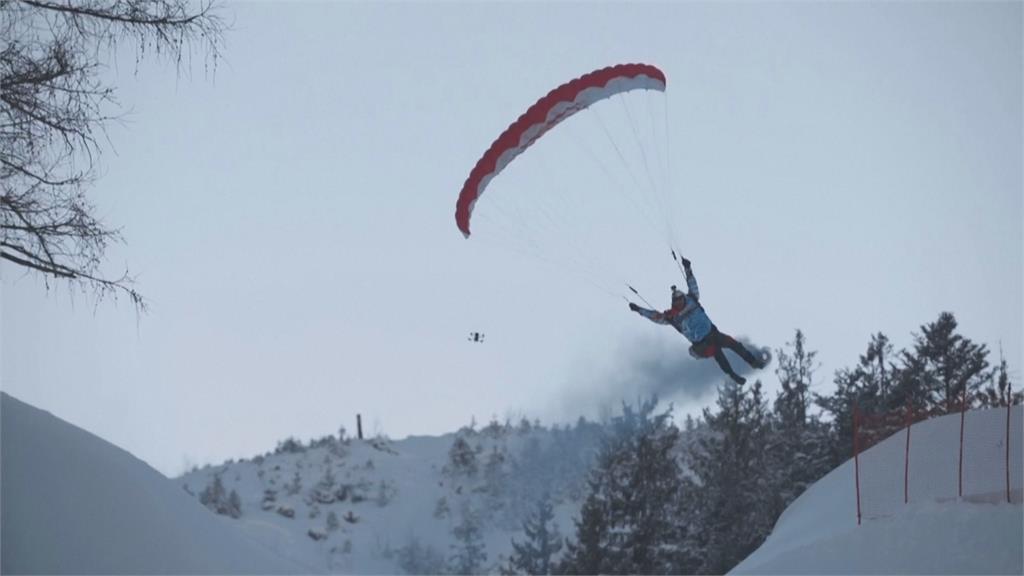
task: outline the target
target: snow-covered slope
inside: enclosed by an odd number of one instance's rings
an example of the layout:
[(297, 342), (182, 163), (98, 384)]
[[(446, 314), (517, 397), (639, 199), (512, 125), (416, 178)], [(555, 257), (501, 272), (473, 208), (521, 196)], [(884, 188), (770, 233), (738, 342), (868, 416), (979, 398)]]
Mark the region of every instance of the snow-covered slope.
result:
[[(478, 522), (481, 541), (487, 556), (480, 568), (494, 574), (511, 551), (511, 538), (523, 539), (521, 520), (533, 510), (542, 493), (550, 493), (561, 534), (570, 537), (583, 494), (585, 479), (602, 431), (598, 424), (582, 424), (570, 429), (554, 430), (529, 424), (515, 427), (493, 423), (481, 430), (464, 429), (456, 434), (389, 441), (381, 438), (362, 440), (329, 438), (306, 446), (295, 443), (259, 457), (197, 469), (178, 481), (199, 498), (219, 477), (224, 493), (237, 492), (242, 514), (233, 521), (271, 548), (289, 551), (308, 562), (335, 573), (402, 573), (409, 571), (407, 551), (414, 542), (421, 556), (413, 572), (438, 572), (458, 549), (454, 531), (470, 516)], [(451, 452), (458, 438), (465, 441), (464, 468), (453, 465)]]
[[(125, 452), (88, 433), (6, 395), (0, 394), (2, 433), (2, 521), (0, 541), (3, 573), (362, 573), (402, 573), (413, 560), (419, 572), (440, 572), (456, 550), (453, 534), (470, 517), (476, 518), (487, 557), (480, 571), (497, 573), (513, 537), (522, 538), (519, 523), (542, 491), (551, 492), (561, 533), (570, 536), (585, 486), (583, 480), (601, 432), (596, 424), (555, 431), (534, 426), (495, 426), (436, 437), (415, 437), (400, 441), (323, 439), (308, 446), (296, 443), (260, 457), (197, 470), (171, 481)], [(813, 485), (784, 512), (766, 542), (732, 572), (739, 574), (912, 573), (1024, 574), (1024, 516), (1017, 491), (1012, 505), (997, 499), (955, 501), (919, 498), (857, 526), (853, 462), (847, 462)], [(919, 479), (949, 475), (948, 461), (930, 456), (949, 448), (950, 436), (958, 436), (958, 415), (918, 423), (913, 429), (912, 488)], [(240, 517), (217, 516), (197, 502), (219, 479), (224, 495), (236, 492)], [(874, 465), (902, 469), (903, 436), (897, 434), (864, 454)], [(970, 412), (973, 421), (1006, 418), (1003, 410)], [(1021, 440), (1021, 407), (1014, 408), (1012, 439)], [(1014, 453), (1013, 486), (1020, 486), (1020, 445)], [(467, 453), (453, 459), (453, 449), (462, 440)], [(455, 461), (470, 463), (460, 470)]]
[[(849, 460), (813, 485), (787, 508), (763, 545), (733, 570), (732, 574), (1020, 574), (1024, 572), (1024, 516), (1018, 492), (1012, 504), (994, 499), (992, 503), (950, 500), (940, 501), (930, 498), (894, 506), (891, 514), (857, 523), (854, 463)], [(923, 422), (913, 428), (913, 450), (921, 454), (937, 454), (949, 449), (951, 433), (959, 437), (960, 415), (951, 415)], [(892, 468), (903, 471), (903, 434), (897, 434), (867, 451), (898, 460), (887, 464)], [(912, 458), (911, 475), (921, 479), (949, 474), (949, 467), (934, 459)], [(1015, 482), (1019, 483), (1021, 406), (1016, 406), (1011, 419), (1017, 423), (1011, 436), (1011, 447), (1017, 442), (1013, 460)], [(977, 421), (996, 419), (1005, 424), (1006, 410), (974, 411), (970, 416)], [(1006, 474), (995, 469), (994, 474)]]
[(227, 520), (212, 514), (173, 482), (130, 454), (77, 427), (0, 392), (0, 424), (2, 428), (2, 468), (0, 472), (0, 552), (2, 573), (107, 573), (112, 574), (189, 573), (310, 573), (318, 570), (266, 549)]

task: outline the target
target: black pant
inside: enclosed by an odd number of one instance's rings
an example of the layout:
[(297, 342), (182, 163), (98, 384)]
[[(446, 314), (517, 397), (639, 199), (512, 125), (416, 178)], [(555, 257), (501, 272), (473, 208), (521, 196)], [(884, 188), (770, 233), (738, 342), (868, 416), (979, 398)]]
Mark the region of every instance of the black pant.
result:
[(697, 354), (704, 357), (713, 356), (721, 369), (735, 381), (741, 384), (745, 382), (744, 378), (735, 373), (724, 353), (723, 348), (728, 348), (736, 353), (753, 368), (763, 368), (763, 362), (731, 336), (721, 332), (713, 325), (711, 332), (702, 340), (693, 346)]

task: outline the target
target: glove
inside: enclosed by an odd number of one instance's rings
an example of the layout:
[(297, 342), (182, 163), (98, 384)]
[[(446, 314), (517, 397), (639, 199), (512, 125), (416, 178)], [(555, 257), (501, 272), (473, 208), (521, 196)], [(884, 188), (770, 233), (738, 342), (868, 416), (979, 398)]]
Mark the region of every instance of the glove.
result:
[(637, 304), (630, 302), (629, 305), (630, 310), (636, 312), (639, 310), (639, 306)]
[(680, 255), (679, 258), (684, 268), (684, 269), (689, 270), (691, 266), (691, 261)]

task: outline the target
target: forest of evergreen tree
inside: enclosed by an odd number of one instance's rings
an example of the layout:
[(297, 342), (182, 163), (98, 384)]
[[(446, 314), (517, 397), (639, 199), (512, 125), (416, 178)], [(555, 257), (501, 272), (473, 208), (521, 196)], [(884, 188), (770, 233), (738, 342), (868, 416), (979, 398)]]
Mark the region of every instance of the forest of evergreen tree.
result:
[(816, 352), (809, 349), (805, 335), (797, 329), (794, 339), (776, 352), (775, 374), (780, 386), (773, 400), (766, 397), (761, 380), (742, 386), (727, 379), (719, 386), (716, 405), (704, 409), (700, 418), (687, 417), (681, 428), (673, 421), (671, 407), (661, 409), (655, 397), (624, 408), (607, 428), (592, 469), (573, 535), (560, 542), (552, 537), (550, 504), (543, 498), (534, 514), (523, 523), (527, 540), (513, 543), (515, 551), (504, 570), (508, 573), (561, 574), (723, 574), (760, 546), (785, 508), (809, 486), (851, 456), (853, 407), (868, 413), (910, 409), (938, 413), (960, 411), (963, 397), (971, 408), (1021, 403), (1022, 393), (1013, 391), (1006, 360), (990, 365), (990, 349), (958, 333), (955, 315), (945, 312), (914, 335), (910, 348), (896, 352), (885, 334), (874, 334), (856, 365), (836, 371), (831, 395), (815, 393)]

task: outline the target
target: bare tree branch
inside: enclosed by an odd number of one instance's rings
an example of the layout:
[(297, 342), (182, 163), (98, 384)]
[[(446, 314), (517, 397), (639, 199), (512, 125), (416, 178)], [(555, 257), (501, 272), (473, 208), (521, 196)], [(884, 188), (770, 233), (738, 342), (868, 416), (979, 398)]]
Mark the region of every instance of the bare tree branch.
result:
[(91, 287), (98, 297), (113, 293), (127, 293), (140, 311), (146, 307), (141, 295), (129, 286), (135, 281), (127, 272), (117, 278), (105, 278), (100, 270), (108, 244), (123, 241), (119, 231), (103, 223), (84, 193), (98, 171), (96, 163), (102, 150), (98, 139), (113, 116), (108, 111), (118, 108), (113, 89), (100, 81), (101, 62), (123, 38), (135, 42), (139, 62), (149, 49), (171, 56), (180, 65), (183, 53), (197, 43), (215, 64), (218, 57), (225, 26), (208, 1), (198, 4), (189, 0), (0, 0), (0, 36), (5, 40), (0, 53), (0, 258), (43, 275)]
[[(138, 3), (123, 2), (115, 2), (107, 10), (94, 8), (84, 5), (73, 5), (69, 2), (64, 4), (31, 0), (19, 0), (25, 4), (39, 8), (64, 13), (133, 25), (147, 25), (186, 26), (207, 15), (208, 7), (195, 14), (188, 14), (185, 10), (186, 6), (182, 4), (164, 4), (168, 6), (180, 10), (181, 17), (173, 17), (169, 15), (154, 15), (142, 10)], [(125, 8), (124, 12), (118, 12), (120, 8)]]

